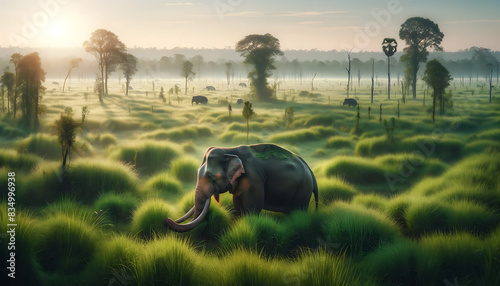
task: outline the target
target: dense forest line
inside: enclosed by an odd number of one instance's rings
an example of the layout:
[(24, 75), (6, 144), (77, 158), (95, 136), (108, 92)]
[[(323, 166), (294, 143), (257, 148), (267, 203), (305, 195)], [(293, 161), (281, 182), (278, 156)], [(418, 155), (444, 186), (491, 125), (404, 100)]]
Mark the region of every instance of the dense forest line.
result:
[[(180, 78), (182, 61), (189, 60), (194, 64), (195, 79), (218, 78), (226, 78), (226, 63), (231, 62), (230, 77), (236, 81), (245, 80), (250, 67), (242, 63), (243, 59), (232, 49), (202, 49), (182, 48), (164, 49), (135, 47), (128, 50), (139, 59), (137, 77), (147, 79)], [(276, 64), (277, 70), (273, 76), (274, 80), (285, 81), (289, 80), (300, 81), (308, 81), (316, 74), (317, 78), (336, 77), (346, 77), (347, 57), (345, 51), (292, 50), (284, 50), (284, 56), (277, 58)], [(66, 76), (69, 60), (75, 56), (80, 57), (84, 60), (73, 75), (73, 79), (93, 81), (95, 77), (96, 67), (95, 59), (81, 48), (71, 48), (51, 49), (37, 48), (43, 63), (47, 78), (56, 79)], [(473, 48), (455, 52), (431, 52), (428, 60), (439, 59), (455, 79), (462, 79), (469, 82), (486, 77), (486, 69), (482, 64), (473, 59), (474, 51)], [(382, 50), (378, 52), (352, 52), (352, 80), (371, 78), (372, 60), (374, 60), (375, 76), (383, 78), (387, 75), (387, 59)], [(33, 50), (29, 48), (0, 48), (0, 68), (9, 66), (10, 57), (15, 51), (25, 55)], [(391, 60), (391, 72), (395, 78), (404, 76), (405, 65), (399, 59), (403, 52), (399, 50)], [(494, 78), (498, 78), (498, 67), (494, 67)], [(500, 52), (491, 52), (496, 58), (500, 58)], [(111, 77), (118, 78), (121, 73), (116, 71)]]

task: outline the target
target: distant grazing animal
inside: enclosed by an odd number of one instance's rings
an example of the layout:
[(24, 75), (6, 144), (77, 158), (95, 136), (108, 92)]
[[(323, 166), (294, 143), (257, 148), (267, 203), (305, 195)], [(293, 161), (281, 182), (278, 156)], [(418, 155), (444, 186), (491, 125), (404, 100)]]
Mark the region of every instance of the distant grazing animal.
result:
[[(175, 221), (169, 218), (165, 218), (165, 225), (178, 232), (184, 232), (192, 229), (201, 223), (207, 215), (212, 195), (218, 203), (219, 195), (228, 191), (233, 195), (233, 203), (236, 215), (253, 213), (258, 214), (262, 209), (277, 212), (290, 213), (296, 210), (307, 210), (313, 193), (317, 210), (318, 202), (318, 188), (315, 176), (305, 161), (297, 155), (277, 145), (271, 144), (259, 144), (257, 145), (244, 145), (231, 148), (210, 147), (205, 153), (202, 164), (198, 170), (197, 184), (195, 190), (194, 207), (180, 218)], [(193, 215), (193, 220), (186, 224), (179, 224)]]
[(193, 96), (192, 99), (192, 106), (193, 104), (194, 103), (199, 104), (199, 103), (203, 104), (207, 104), (208, 102), (208, 98), (204, 96)]
[(242, 99), (238, 99), (236, 103), (239, 104), (243, 104), (243, 100)]
[(357, 104), (358, 104), (356, 100), (352, 98), (346, 98), (344, 101), (343, 105), (346, 106), (344, 105), (348, 105), (349, 107), (353, 106), (357, 106)]
[(57, 82), (52, 82), (52, 84), (58, 86), (60, 84)]
[(206, 86), (206, 90), (209, 91), (216, 91), (215, 87), (211, 86)]
[(247, 85), (246, 83), (245, 83), (239, 83), (239, 87), (245, 87), (246, 89)]

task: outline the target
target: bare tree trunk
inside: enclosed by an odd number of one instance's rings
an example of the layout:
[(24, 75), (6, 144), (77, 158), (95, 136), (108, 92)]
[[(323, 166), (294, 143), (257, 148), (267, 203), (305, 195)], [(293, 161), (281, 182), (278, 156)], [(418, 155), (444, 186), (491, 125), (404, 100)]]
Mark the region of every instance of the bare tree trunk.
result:
[(388, 57), (388, 98), (390, 101), (390, 91), (391, 87), (390, 72), (390, 57)]
[(492, 103), (492, 81), (493, 69), (492, 67), (490, 74), (490, 78), (489, 82), (490, 86), (489, 91), (489, 103)]
[(62, 93), (64, 93), (65, 87), (66, 82), (71, 72), (71, 67), (68, 71), (68, 72), (64, 80), (62, 89)]
[(437, 96), (435, 91), (434, 90), (433, 96), (433, 100), (432, 115), (432, 121), (434, 125), (435, 122), (435, 112), (436, 100), (436, 96)]
[(372, 62), (372, 69), (371, 84), (371, 103), (373, 104), (374, 87), (374, 59)]
[(130, 79), (127, 77), (126, 80), (126, 96), (128, 96), (129, 88)]
[(314, 80), (316, 76), (316, 73), (315, 73), (311, 81), (311, 91), (314, 91)]

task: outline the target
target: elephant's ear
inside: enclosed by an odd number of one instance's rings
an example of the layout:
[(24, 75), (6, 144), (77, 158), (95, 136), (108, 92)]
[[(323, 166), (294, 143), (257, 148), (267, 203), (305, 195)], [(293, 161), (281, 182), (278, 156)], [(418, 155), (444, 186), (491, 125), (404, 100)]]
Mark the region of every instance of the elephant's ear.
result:
[(245, 170), (243, 164), (241, 160), (238, 156), (232, 155), (226, 155), (229, 159), (229, 161), (227, 167), (227, 176), (231, 184), (238, 178), (243, 174), (245, 173)]

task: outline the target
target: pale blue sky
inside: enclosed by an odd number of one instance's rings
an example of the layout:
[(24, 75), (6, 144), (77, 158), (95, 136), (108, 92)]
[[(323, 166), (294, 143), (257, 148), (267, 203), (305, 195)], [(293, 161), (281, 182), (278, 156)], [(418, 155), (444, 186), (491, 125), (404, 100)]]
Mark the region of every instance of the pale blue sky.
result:
[[(448, 52), (468, 48), (474, 45), (500, 50), (500, 0), (467, 1), (463, 0), (384, 0), (339, 1), (309, 0), (304, 1), (288, 0), (192, 0), (188, 1), (174, 0), (109, 0), (105, 1), (91, 0), (18, 0), (14, 1), (0, 0), (0, 46), (18, 45), (34, 47), (47, 46), (80, 46), (96, 28), (104, 28), (115, 32), (127, 46), (170, 48), (176, 47), (213, 48), (233, 47), (238, 40), (251, 33), (271, 33), (280, 40), (283, 49), (299, 49), (338, 50), (354, 47), (356, 51), (379, 51), (383, 37), (398, 37), (399, 26), (409, 17), (418, 16), (429, 18), (437, 23), (445, 35), (443, 46)], [(45, 8), (39, 3), (46, 3)]]

